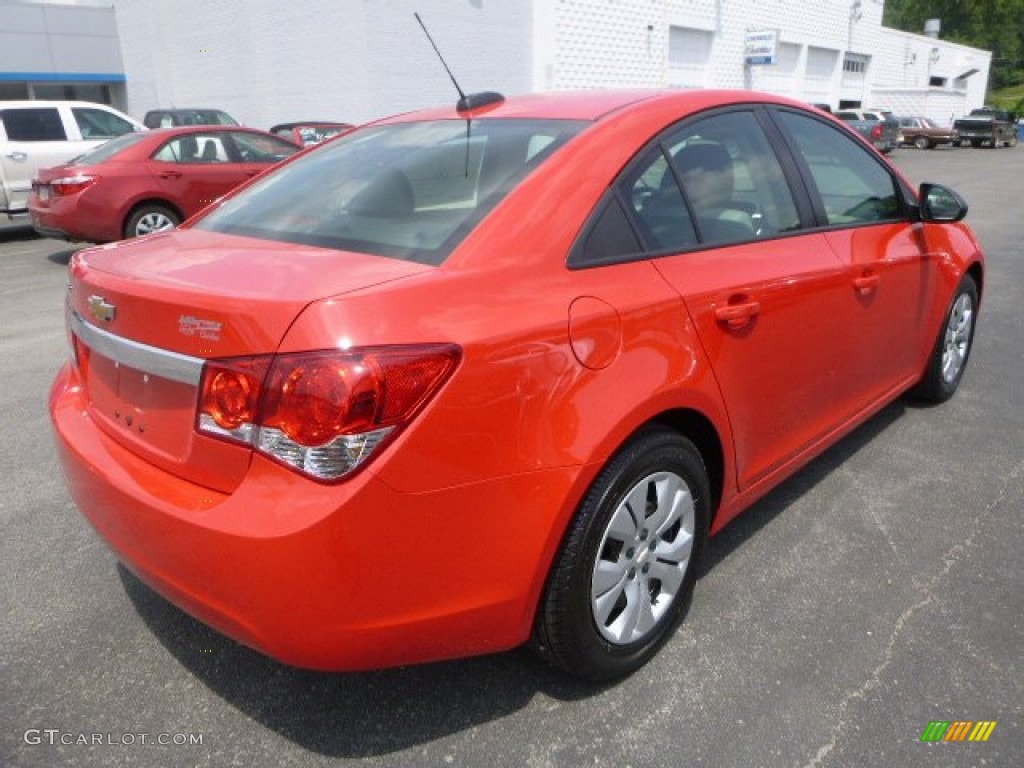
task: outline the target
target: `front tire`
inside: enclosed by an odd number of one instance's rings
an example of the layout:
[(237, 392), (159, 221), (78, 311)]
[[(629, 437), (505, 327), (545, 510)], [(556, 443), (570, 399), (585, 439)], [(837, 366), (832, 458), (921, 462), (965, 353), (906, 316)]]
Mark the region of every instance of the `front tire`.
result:
[(928, 139), (924, 137), (917, 137), (914, 141), (914, 146), (918, 149), (929, 149), (933, 147), (932, 143)]
[(607, 680), (627, 676), (647, 662), (670, 636), (688, 611), (696, 578), (696, 568), (707, 535), (710, 504), (709, 480), (700, 454), (691, 442), (671, 429), (651, 427), (640, 432), (613, 457), (597, 477), (573, 518), (550, 576), (536, 618), (532, 644), (541, 657), (570, 674), (589, 680)]
[(956, 392), (965, 370), (973, 342), (979, 295), (976, 281), (969, 275), (965, 275), (958, 286), (935, 344), (924, 376), (911, 392), (914, 397), (928, 402), (937, 403), (946, 401)]

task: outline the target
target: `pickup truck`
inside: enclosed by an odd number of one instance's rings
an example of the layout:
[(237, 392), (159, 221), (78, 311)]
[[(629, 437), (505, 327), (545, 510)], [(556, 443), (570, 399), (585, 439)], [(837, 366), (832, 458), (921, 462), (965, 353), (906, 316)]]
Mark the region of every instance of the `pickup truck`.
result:
[(859, 133), (880, 152), (887, 154), (899, 146), (901, 140), (899, 120), (889, 111), (880, 110), (844, 109), (834, 113), (836, 117), (842, 120)]
[(958, 136), (953, 146), (958, 146), (968, 143), (973, 147), (980, 147), (984, 145), (995, 148), (1001, 145), (1009, 147), (1015, 147), (1018, 139), (1017, 124), (1017, 116), (1014, 112), (987, 107), (972, 110), (969, 115), (955, 120), (953, 126)]

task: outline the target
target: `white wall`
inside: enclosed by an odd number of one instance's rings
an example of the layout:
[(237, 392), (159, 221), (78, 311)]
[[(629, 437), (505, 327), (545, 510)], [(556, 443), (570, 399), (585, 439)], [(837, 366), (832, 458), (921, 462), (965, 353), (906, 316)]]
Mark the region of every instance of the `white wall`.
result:
[[(292, 119), (335, 119), (360, 122), (403, 111), (455, 101), (455, 93), (441, 65), (412, 15), (420, 12), (465, 91), (494, 90), (510, 93), (588, 88), (645, 87), (753, 88), (837, 106), (841, 98), (945, 120), (982, 104), (991, 56), (987, 52), (882, 28), (882, 0), (328, 0), (117, 0), (116, 10), (128, 83), (128, 109), (137, 116), (156, 106), (215, 106), (228, 110), (245, 123), (261, 127)], [(777, 29), (780, 43), (777, 61), (773, 66), (744, 66), (744, 42), (749, 29)], [(980, 69), (961, 90), (929, 88), (930, 75), (953, 78), (967, 70), (969, 64)], [(842, 72), (846, 53), (867, 57), (870, 63), (863, 75)]]
[[(881, 27), (884, 4), (879, 0), (577, 0), (535, 0), (541, 9), (535, 34), (535, 84), (541, 90), (626, 86), (649, 87), (751, 88), (837, 106), (840, 99), (860, 100), (864, 106), (891, 106), (899, 111), (948, 119), (949, 111), (963, 112), (983, 102), (991, 55), (984, 51)], [(744, 67), (744, 44), (748, 30), (778, 29), (780, 43), (775, 65)], [(867, 57), (869, 64), (864, 74), (842, 72), (846, 53)], [(952, 80), (972, 66), (980, 69), (960, 92), (953, 89)], [(929, 88), (930, 76), (947, 76), (951, 84), (945, 89)], [(555, 28), (544, 33), (539, 27), (552, 24)], [(908, 52), (918, 51), (909, 63)]]
[(418, 10), (465, 92), (495, 89), (510, 94), (532, 90), (532, 4), (526, 0), (330, 0), (326, 2), (294, 0), (117, 0), (116, 11), (128, 81), (128, 110), (138, 118), (150, 108), (172, 106), (221, 107), (244, 123), (261, 128), (289, 120), (324, 119), (361, 122), (404, 111), (456, 101), (456, 92), (412, 13)]

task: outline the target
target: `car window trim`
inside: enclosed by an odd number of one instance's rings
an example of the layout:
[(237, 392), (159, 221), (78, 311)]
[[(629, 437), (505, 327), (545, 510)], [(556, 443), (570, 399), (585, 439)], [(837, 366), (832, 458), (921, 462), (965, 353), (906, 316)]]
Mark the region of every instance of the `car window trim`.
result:
[[(701, 252), (709, 249), (743, 246), (799, 236), (816, 230), (813, 212), (809, 209), (813, 198), (803, 184), (804, 175), (797, 168), (788, 143), (779, 145), (782, 137), (777, 137), (767, 129), (758, 114), (766, 111), (766, 105), (749, 102), (711, 108), (689, 115), (666, 126), (646, 142), (623, 167), (591, 211), (569, 249), (565, 262), (568, 269), (577, 270)], [(653, 149), (657, 148), (665, 159), (679, 186), (684, 203), (692, 217), (692, 210), (681, 185), (678, 172), (665, 146), (665, 137), (693, 122), (733, 112), (748, 112), (754, 115), (783, 170), (783, 175), (794, 201), (801, 221), (801, 227), (790, 231), (780, 232), (770, 237), (726, 243), (717, 242), (709, 243), (699, 242), (689, 246), (651, 249), (635, 219), (637, 214), (623, 200), (619, 184), (641, 163), (648, 159)], [(632, 228), (644, 250), (638, 253), (623, 254), (615, 257), (587, 258), (584, 253), (585, 243), (612, 196), (618, 197)], [(792, 165), (787, 169), (787, 155)]]
[(786, 138), (774, 117), (772, 108), (762, 104), (755, 115), (776, 155), (796, 207), (800, 223), (799, 229), (793, 232), (802, 232), (814, 230), (818, 225), (818, 211), (815, 204), (815, 196), (807, 184), (807, 179), (801, 168), (793, 148)]
[[(909, 201), (907, 197), (907, 185), (870, 146), (862, 145), (865, 157), (876, 163), (889, 177), (899, 201), (900, 211), (898, 216), (874, 221), (833, 223), (829, 222), (822, 197), (809, 165), (796, 147), (794, 138), (781, 120), (776, 118), (779, 113), (789, 113), (807, 117), (818, 122), (841, 135), (846, 135), (834, 124), (828, 120), (805, 111), (780, 105), (773, 105), (765, 111), (778, 130), (800, 172), (814, 208), (816, 222), (811, 231), (829, 231), (850, 229), (911, 221), (911, 207), (909, 202), (915, 198), (912, 192)], [(853, 141), (864, 141), (855, 135)]]

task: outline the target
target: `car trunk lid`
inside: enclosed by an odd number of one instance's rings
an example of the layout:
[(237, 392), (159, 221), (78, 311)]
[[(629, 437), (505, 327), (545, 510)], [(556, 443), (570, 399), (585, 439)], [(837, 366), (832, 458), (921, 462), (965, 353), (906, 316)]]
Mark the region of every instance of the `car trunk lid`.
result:
[(195, 432), (199, 377), (206, 359), (273, 353), (297, 315), (312, 302), (426, 271), (432, 267), (372, 255), (326, 250), (190, 230), (181, 230), (77, 253), (71, 262), (68, 304), (69, 321), (92, 419), (115, 440), (145, 460), (189, 480), (227, 493), (239, 483), (249, 464), (250, 450)]

